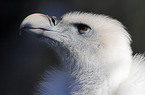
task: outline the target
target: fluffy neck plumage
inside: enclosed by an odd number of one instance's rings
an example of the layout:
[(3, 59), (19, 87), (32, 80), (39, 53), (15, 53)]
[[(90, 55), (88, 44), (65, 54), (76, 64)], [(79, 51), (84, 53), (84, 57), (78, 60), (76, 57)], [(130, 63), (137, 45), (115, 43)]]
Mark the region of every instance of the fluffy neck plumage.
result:
[[(130, 62), (125, 60), (125, 56), (126, 57), (131, 55), (125, 55), (121, 57), (123, 58), (118, 59), (115, 56), (111, 55), (107, 58), (106, 56), (99, 54), (94, 53), (95, 55), (84, 52), (80, 53), (73, 51), (73, 53), (68, 50), (62, 50), (64, 49), (56, 51), (58, 54), (58, 55), (60, 58), (61, 65), (60, 65), (59, 69), (54, 68), (52, 71), (46, 71), (46, 72), (43, 78), (44, 78), (44, 81), (41, 81), (39, 85), (40, 86), (38, 90), (42, 95), (47, 93), (49, 95), (116, 95), (114, 94), (120, 84), (126, 77), (129, 70), (127, 71), (126, 71), (129, 67), (128, 65), (126, 68), (126, 62)], [(110, 57), (115, 57), (114, 60), (110, 61), (106, 59), (110, 59)], [(124, 68), (124, 71), (119, 72)], [(88, 58), (88, 54), (92, 56), (90, 56)], [(122, 53), (121, 51), (120, 54)], [(126, 74), (125, 76), (123, 75)]]
[(43, 95), (43, 94), (45, 95), (46, 93), (49, 95), (97, 95), (108, 95), (107, 93), (108, 88), (107, 83), (108, 77), (106, 73), (105, 68), (96, 64), (96, 65), (89, 61), (90, 58), (85, 58), (85, 55), (83, 56), (78, 57), (78, 55), (73, 55), (66, 50), (65, 52), (61, 52), (61, 54), (59, 54), (61, 62), (60, 69), (56, 69), (55, 67), (52, 71), (46, 71), (46, 72), (43, 78), (44, 78), (44, 80), (40, 82), (38, 91)]

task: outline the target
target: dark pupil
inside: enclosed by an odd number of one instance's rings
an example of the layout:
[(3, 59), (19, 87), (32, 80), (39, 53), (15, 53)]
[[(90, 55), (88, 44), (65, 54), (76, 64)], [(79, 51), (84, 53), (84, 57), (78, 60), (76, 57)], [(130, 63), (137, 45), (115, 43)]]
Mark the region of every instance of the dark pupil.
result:
[(79, 33), (81, 34), (85, 34), (85, 33), (90, 27), (88, 25), (79, 23), (77, 23), (73, 25), (76, 26), (78, 30)]
[(86, 31), (87, 29), (87, 27), (83, 27), (79, 30), (82, 31)]
[(79, 31), (82, 32), (87, 30), (88, 28), (88, 26), (83, 24), (79, 24), (78, 27)]

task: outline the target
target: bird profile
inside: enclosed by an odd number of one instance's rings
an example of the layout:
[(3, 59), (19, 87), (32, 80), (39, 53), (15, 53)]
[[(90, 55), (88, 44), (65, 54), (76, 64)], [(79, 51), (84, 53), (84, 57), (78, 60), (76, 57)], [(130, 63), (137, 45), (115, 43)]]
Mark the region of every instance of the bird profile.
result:
[(44, 75), (42, 75), (43, 80), (38, 83), (35, 95), (145, 95), (145, 58), (141, 55), (136, 54), (135, 56), (132, 55), (132, 51), (130, 46), (131, 40), (129, 33), (125, 30), (123, 25), (118, 21), (108, 16), (90, 13), (82, 12), (71, 12), (64, 15), (60, 18), (56, 18), (55, 16), (50, 16), (38, 13), (32, 14), (25, 18), (20, 27), (21, 31), (23, 31), (31, 33), (38, 37), (43, 43), (47, 44), (50, 48), (54, 50), (60, 59), (60, 67), (55, 69), (55, 67), (51, 70), (46, 69)]

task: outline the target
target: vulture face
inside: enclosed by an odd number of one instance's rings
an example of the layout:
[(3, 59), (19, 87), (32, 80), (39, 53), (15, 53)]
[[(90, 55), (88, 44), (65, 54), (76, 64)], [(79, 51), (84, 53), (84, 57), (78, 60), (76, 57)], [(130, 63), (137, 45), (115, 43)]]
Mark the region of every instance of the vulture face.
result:
[(24, 20), (21, 25), (20, 29), (37, 35), (39, 37), (45, 39), (45, 40), (47, 43), (56, 47), (58, 47), (58, 44), (56, 46), (56, 42), (57, 43), (61, 44), (66, 47), (73, 50), (74, 49), (80, 51), (87, 51), (91, 53), (98, 52), (103, 49), (112, 50), (116, 52), (115, 50), (119, 49), (126, 47), (129, 49), (130, 38), (128, 33), (125, 30), (121, 24), (116, 20), (110, 18), (106, 16), (93, 14), (92, 13), (88, 13), (72, 12), (74, 13), (69, 13), (64, 15), (61, 19), (56, 18), (55, 16), (51, 16), (40, 14), (39, 13), (30, 15), (24, 19)]
[[(93, 36), (94, 32), (93, 26), (91, 26), (84, 22), (79, 21), (79, 17), (78, 19), (77, 17), (78, 21), (72, 20), (75, 19), (70, 17), (70, 19), (66, 17), (67, 18), (63, 17), (60, 19), (59, 19), (53, 16), (51, 17), (46, 15), (40, 14), (33, 14), (25, 18), (21, 25), (21, 29), (30, 33), (34, 34), (43, 39), (45, 39), (46, 42), (51, 40), (54, 43), (58, 43), (63, 45), (64, 46), (69, 47), (76, 46), (80, 48), (82, 48), (79, 46), (86, 46), (90, 44), (89, 41), (93, 42), (93, 39), (92, 41), (91, 36)], [(47, 43), (52, 45), (52, 42), (49, 42)], [(81, 19), (81, 16), (80, 17)]]

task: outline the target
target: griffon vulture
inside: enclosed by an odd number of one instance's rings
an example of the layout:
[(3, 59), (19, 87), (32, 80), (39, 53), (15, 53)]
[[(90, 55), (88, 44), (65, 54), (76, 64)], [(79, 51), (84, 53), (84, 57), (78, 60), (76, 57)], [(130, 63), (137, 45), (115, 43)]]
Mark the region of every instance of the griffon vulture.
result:
[(132, 55), (132, 51), (130, 45), (131, 39), (129, 33), (125, 30), (123, 25), (118, 21), (107, 16), (90, 13), (82, 12), (71, 12), (64, 15), (59, 19), (54, 16), (50, 16), (38, 13), (30, 15), (24, 19), (20, 27), (21, 30), (24, 31), (35, 34), (43, 42), (44, 42), (51, 48), (55, 51), (60, 59), (60, 68), (54, 68), (50, 71), (45, 69), (45, 74), (43, 75), (43, 79), (38, 86), (37, 93), (33, 93), (36, 95), (145, 95), (145, 58), (141, 55), (136, 54), (135, 56)]

